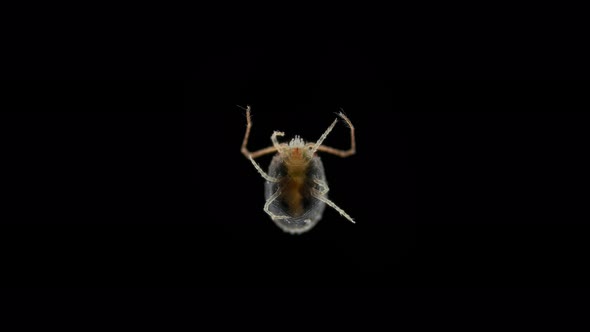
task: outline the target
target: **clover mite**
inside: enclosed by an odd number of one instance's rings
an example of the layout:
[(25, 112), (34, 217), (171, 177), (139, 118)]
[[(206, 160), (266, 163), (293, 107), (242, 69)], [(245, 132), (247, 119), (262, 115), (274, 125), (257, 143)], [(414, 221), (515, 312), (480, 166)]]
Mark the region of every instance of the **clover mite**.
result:
[[(351, 217), (328, 198), (329, 187), (327, 183), (323, 164), (317, 152), (325, 152), (344, 158), (356, 154), (355, 130), (350, 120), (341, 112), (337, 115), (343, 119), (350, 129), (351, 137), (351, 146), (349, 150), (339, 150), (322, 144), (337, 123), (337, 118), (315, 143), (306, 142), (297, 135), (288, 143), (279, 143), (277, 138), (286, 135), (282, 132), (276, 131), (271, 135), (272, 146), (251, 153), (247, 148), (250, 133), (252, 126), (250, 105), (246, 109), (247, 127), (242, 145), (241, 151), (252, 163), (255, 168), (265, 180), (265, 194), (266, 202), (263, 209), (283, 231), (293, 234), (305, 233), (314, 227), (321, 219), (326, 206), (327, 205), (339, 212), (342, 216), (355, 223)], [(275, 153), (267, 173), (253, 160), (261, 156)]]

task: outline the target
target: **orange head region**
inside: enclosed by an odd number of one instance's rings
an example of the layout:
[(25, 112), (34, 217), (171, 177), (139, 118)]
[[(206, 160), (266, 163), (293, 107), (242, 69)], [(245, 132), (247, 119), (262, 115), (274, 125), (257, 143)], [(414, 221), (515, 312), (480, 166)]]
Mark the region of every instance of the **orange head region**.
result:
[(283, 154), (285, 164), (289, 167), (303, 167), (307, 166), (313, 157), (309, 149), (304, 142), (299, 136), (295, 136), (291, 141), (286, 147)]

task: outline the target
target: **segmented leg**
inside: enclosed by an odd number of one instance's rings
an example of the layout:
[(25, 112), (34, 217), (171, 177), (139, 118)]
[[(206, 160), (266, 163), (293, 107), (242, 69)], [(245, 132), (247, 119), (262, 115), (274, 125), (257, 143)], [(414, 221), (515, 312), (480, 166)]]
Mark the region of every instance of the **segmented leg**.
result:
[(288, 219), (290, 217), (286, 216), (278, 216), (272, 213), (269, 209), (269, 208), (273, 201), (277, 199), (280, 195), (281, 193), (278, 189), (266, 202), (264, 207), (264, 211), (274, 220), (284, 219)]
[(249, 105), (245, 108), (237, 106), (241, 108), (246, 110), (247, 123), (247, 127), (243, 142), (241, 149), (241, 151), (248, 159), (249, 157), (256, 158), (268, 154), (273, 153), (277, 151), (277, 147), (275, 146), (268, 147), (254, 152), (250, 152), (247, 148), (247, 145), (249, 138), (252, 126), (251, 115), (251, 109)]
[(271, 135), (271, 140), (276, 151), (281, 151), (281, 146), (278, 141), (277, 136), (284, 136), (285, 134), (284, 132), (274, 131), (272, 137)]
[[(330, 153), (339, 156), (343, 158), (348, 157), (356, 153), (356, 148), (355, 129), (350, 120), (342, 112), (338, 114), (347, 124), (350, 129), (351, 135), (351, 148), (348, 150), (341, 150), (326, 146), (321, 145), (316, 148), (314, 146), (314, 153), (316, 149), (317, 150), (323, 152)], [(333, 127), (332, 125), (325, 135), (326, 136)], [(319, 140), (318, 143), (321, 144)], [(324, 136), (323, 136), (321, 137), (326, 138)]]
[(252, 156), (248, 156), (249, 159), (252, 163), (256, 169), (261, 175), (263, 178), (270, 182), (277, 183), (275, 182), (279, 182), (279, 180), (275, 178), (270, 176), (265, 172), (262, 169), (254, 160)]
[(324, 181), (318, 180), (320, 179), (315, 178), (314, 181), (317, 184), (322, 187), (322, 189), (319, 193), (324, 196), (329, 192), (329, 189), (327, 185)]
[(351, 221), (352, 223), (356, 222), (343, 210), (330, 200), (324, 195), (322, 195), (320, 191), (314, 190), (312, 192), (312, 196), (321, 201), (325, 203), (337, 211), (344, 217)]
[(316, 152), (320, 147), (323, 142), (327, 137), (331, 131), (332, 131), (335, 126), (337, 122), (337, 120), (335, 120), (331, 125), (324, 133), (320, 138), (315, 144), (312, 149), (312, 154), (316, 153)]

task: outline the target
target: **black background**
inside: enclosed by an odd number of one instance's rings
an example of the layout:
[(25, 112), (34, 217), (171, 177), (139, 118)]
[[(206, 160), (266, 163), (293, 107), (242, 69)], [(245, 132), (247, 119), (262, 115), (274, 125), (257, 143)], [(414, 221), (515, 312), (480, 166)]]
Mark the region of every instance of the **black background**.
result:
[[(67, 18), (30, 8), (6, 22), (1, 79), (41, 79), (46, 81), (2, 81), (0, 88), (0, 126), (2, 174), (0, 181), (0, 287), (93, 287), (99, 291), (14, 292), (18, 301), (0, 293), (10, 309), (3, 318), (23, 309), (22, 323), (83, 320), (87, 325), (102, 322), (111, 314), (125, 318), (135, 307), (142, 312), (132, 323), (158, 321), (163, 306), (172, 308), (175, 320), (165, 319), (166, 330), (184, 314), (199, 326), (205, 317), (213, 317), (216, 326), (228, 322), (261, 326), (277, 317), (281, 327), (304, 322), (306, 329), (320, 317), (351, 326), (390, 326), (408, 318), (413, 326), (430, 321), (440, 327), (443, 323), (490, 325), (506, 316), (530, 326), (531, 322), (567, 324), (582, 312), (585, 299), (576, 288), (573, 299), (550, 300), (547, 289), (587, 286), (587, 196), (587, 82), (545, 81), (541, 79), (588, 78), (583, 22), (571, 8), (561, 12), (556, 6), (498, 7), (453, 6), (446, 3), (438, 7), (420, 5), (419, 11), (402, 8), (363, 11), (357, 3), (351, 16), (340, 5), (323, 12), (319, 6), (289, 19), (292, 9), (259, 8), (260, 17), (226, 5), (220, 15), (206, 9), (186, 10), (186, 20), (159, 8), (157, 16), (136, 7), (126, 15), (124, 8), (62, 10)], [(266, 146), (272, 129), (316, 139), (342, 106), (358, 128), (359, 154), (346, 160), (324, 156), (332, 198), (359, 221), (354, 226), (329, 209), (315, 229), (300, 238), (283, 234), (263, 212), (263, 181), (239, 152), (245, 120), (237, 105), (252, 104), (255, 120), (252, 147)], [(175, 299), (156, 300), (154, 288), (199, 287), (194, 293), (181, 289)], [(347, 132), (339, 125), (326, 143), (341, 146), (346, 143)], [(219, 287), (271, 287), (272, 298), (258, 290), (219, 292)], [(414, 291), (423, 287), (466, 287), (465, 298), (458, 292)], [(275, 286), (332, 287), (336, 290), (274, 290)], [(134, 294), (122, 290), (104, 291), (104, 287), (149, 287)], [(373, 295), (356, 298), (354, 290), (339, 287), (379, 287), (356, 293)], [(59, 311), (46, 319), (30, 309)], [(383, 292), (382, 287), (410, 289), (406, 298), (403, 291)], [(501, 79), (505, 81), (455, 81), (451, 79)], [(156, 78), (189, 79), (194, 81), (149, 81)], [(534, 288), (531, 292), (517, 292), (514, 287)], [(556, 314), (558, 307), (568, 311), (563, 317)], [(473, 291), (482, 287), (494, 289), (488, 292)], [(321, 81), (297, 81), (293, 79), (326, 79)], [(60, 299), (73, 305), (58, 306)]]
[[(9, 100), (2, 124), (5, 206), (1, 232), (7, 284), (12, 286), (229, 287), (321, 286), (330, 287), (580, 287), (586, 285), (587, 235), (584, 156), (587, 142), (585, 83), (506, 81), (262, 81), (230, 80), (226, 81), (98, 81), (14, 83), (3, 86)], [(235, 105), (252, 105), (254, 125), (250, 149), (268, 146), (273, 129), (314, 141), (330, 125), (341, 106), (357, 127), (358, 154), (348, 159), (322, 156), (331, 190), (330, 197), (358, 221), (353, 225), (329, 208), (316, 228), (301, 236), (286, 235), (263, 213), (263, 181), (239, 150), (245, 127), (244, 111)], [(342, 149), (348, 145), (348, 131), (339, 124), (325, 143)], [(258, 160), (265, 169), (271, 157)]]

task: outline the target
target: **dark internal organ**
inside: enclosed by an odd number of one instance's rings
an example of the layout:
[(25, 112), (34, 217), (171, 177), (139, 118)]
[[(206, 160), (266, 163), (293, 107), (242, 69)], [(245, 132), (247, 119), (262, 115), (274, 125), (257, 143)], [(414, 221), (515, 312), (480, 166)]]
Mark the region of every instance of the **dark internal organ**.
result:
[(300, 216), (305, 212), (304, 207), (304, 201), (307, 197), (307, 192), (305, 184), (305, 178), (301, 176), (297, 177), (288, 177), (284, 180), (283, 187), (282, 199), (288, 207), (291, 215), (295, 217)]

